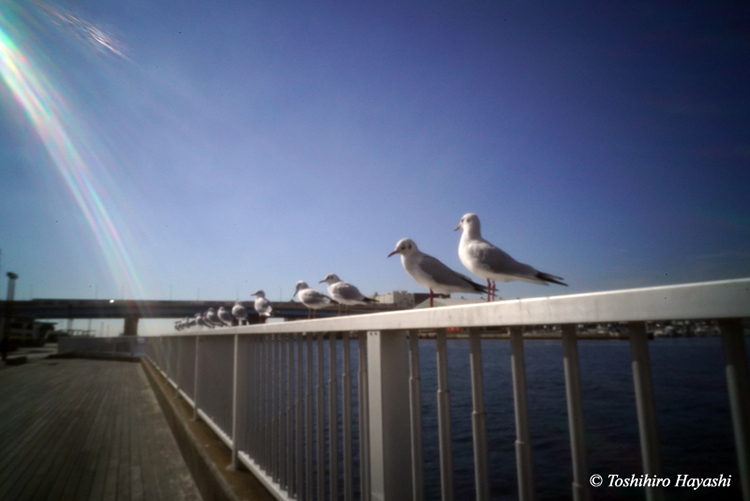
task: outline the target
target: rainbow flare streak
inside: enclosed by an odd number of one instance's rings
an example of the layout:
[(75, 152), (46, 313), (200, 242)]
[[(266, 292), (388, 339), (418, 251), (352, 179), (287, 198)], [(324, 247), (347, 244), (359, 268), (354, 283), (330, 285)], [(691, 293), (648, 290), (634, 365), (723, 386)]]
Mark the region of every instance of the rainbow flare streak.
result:
[(81, 125), (75, 121), (64, 100), (40, 68), (31, 61), (9, 34), (14, 33), (19, 40), (18, 27), (22, 25), (17, 17), (10, 19), (9, 11), (4, 9), (0, 11), (0, 75), (38, 135), (54, 165), (72, 194), (90, 227), (104, 255), (108, 268), (116, 282), (121, 282), (131, 297), (144, 297), (144, 290), (122, 236), (125, 225), (115, 223), (116, 210), (112, 203), (103, 201), (110, 198), (102, 188), (97, 189), (96, 172), (103, 178), (106, 174), (105, 169), (90, 145), (83, 137), (72, 135), (70, 131), (81, 131)]

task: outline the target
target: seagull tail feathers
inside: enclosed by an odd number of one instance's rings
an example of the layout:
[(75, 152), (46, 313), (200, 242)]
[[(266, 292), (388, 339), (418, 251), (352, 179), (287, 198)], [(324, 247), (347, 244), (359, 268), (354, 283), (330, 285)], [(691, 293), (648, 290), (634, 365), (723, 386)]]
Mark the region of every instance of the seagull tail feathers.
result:
[(568, 284), (562, 282), (563, 278), (546, 273), (540, 271), (535, 277), (547, 282), (558, 284), (564, 286), (568, 286)]

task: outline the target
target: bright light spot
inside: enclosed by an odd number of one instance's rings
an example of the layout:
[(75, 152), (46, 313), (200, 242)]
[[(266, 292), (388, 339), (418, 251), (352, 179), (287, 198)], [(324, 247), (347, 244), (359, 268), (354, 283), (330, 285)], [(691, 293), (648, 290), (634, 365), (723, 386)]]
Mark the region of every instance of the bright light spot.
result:
[(110, 299), (109, 302), (109, 303), (113, 303), (116, 301), (114, 299)]

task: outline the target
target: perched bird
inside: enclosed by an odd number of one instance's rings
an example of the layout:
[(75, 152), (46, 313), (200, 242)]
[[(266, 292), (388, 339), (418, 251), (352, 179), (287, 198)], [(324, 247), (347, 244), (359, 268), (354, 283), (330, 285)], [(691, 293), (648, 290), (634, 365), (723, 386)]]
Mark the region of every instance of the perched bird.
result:
[(324, 307), (330, 304), (337, 304), (336, 301), (316, 290), (310, 288), (306, 282), (302, 281), (298, 281), (296, 287), (294, 295), (297, 295), (303, 304), (309, 309), (308, 318), (314, 318), (316, 314), (316, 310)]
[(231, 310), (232, 315), (237, 319), (237, 321), (245, 325), (247, 322), (248, 313), (246, 307), (238, 301), (236, 301)]
[(207, 311), (205, 317), (210, 324), (215, 327), (218, 326), (223, 326), (223, 323), (218, 316), (214, 308), (210, 307)]
[[(377, 301), (363, 295), (356, 286), (341, 280), (336, 274), (332, 273), (328, 275), (318, 283), (328, 283), (327, 290), (331, 297), (340, 304), (347, 305), (347, 311), (349, 305), (377, 303)], [(339, 315), (340, 313), (340, 305), (339, 307)]]
[(195, 324), (198, 326), (202, 327), (206, 327), (207, 326), (205, 322), (201, 313), (196, 313), (194, 314)]
[(218, 318), (220, 319), (222, 323), (229, 326), (233, 325), (233, 321), (234, 319), (229, 309), (221, 305), (217, 313)]
[(208, 312), (206, 309), (201, 315), (202, 320), (205, 327), (210, 328), (214, 328), (214, 324), (208, 319)]
[(254, 303), (254, 308), (258, 313), (260, 317), (271, 317), (273, 309), (270, 302), (265, 298), (265, 294), (263, 290), (259, 290), (252, 294), (257, 297)]
[(420, 251), (411, 239), (406, 238), (400, 240), (396, 245), (396, 249), (387, 256), (390, 257), (395, 254), (401, 254), (402, 265), (410, 276), (421, 285), (429, 289), (430, 293), (430, 305), (432, 308), (434, 292), (450, 294), (455, 292), (478, 293), (486, 293), (486, 288), (467, 277), (454, 271), (437, 259)]
[(460, 260), (467, 269), (479, 277), (487, 280), (487, 288), (491, 291), (488, 295), (488, 302), (495, 294), (495, 281), (507, 282), (516, 280), (520, 280), (545, 285), (552, 283), (567, 286), (561, 277), (538, 271), (530, 265), (518, 262), (505, 252), (484, 239), (481, 234), (479, 217), (475, 214), (469, 213), (464, 215), (455, 230), (463, 229), (458, 251)]

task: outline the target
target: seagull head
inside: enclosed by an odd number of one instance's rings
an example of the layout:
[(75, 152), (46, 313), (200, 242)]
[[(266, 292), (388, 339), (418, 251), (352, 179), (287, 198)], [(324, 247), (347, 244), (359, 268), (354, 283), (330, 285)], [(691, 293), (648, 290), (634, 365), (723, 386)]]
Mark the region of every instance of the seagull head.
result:
[(251, 296), (264, 297), (265, 297), (265, 294), (263, 290), (261, 289), (251, 294)]
[(330, 273), (322, 280), (318, 283), (325, 283), (332, 284), (340, 282), (341, 280), (336, 274), (332, 273)]
[(462, 217), (458, 226), (453, 230), (456, 231), (463, 228), (467, 232), (473, 235), (480, 235), (480, 224), (479, 219), (477, 215), (473, 213), (467, 213)]
[(304, 281), (298, 281), (296, 284), (295, 293), (294, 291), (293, 297), (301, 290), (303, 290), (309, 288), (308, 284)]
[(417, 245), (409, 238), (405, 238), (400, 240), (396, 245), (395, 249), (387, 256), (390, 257), (395, 254), (400, 254), (404, 256), (408, 255), (414, 252), (418, 251)]

